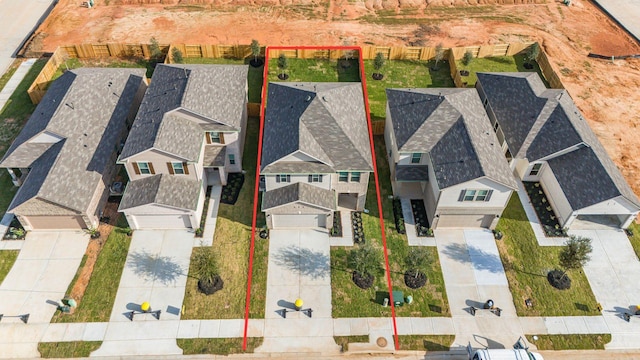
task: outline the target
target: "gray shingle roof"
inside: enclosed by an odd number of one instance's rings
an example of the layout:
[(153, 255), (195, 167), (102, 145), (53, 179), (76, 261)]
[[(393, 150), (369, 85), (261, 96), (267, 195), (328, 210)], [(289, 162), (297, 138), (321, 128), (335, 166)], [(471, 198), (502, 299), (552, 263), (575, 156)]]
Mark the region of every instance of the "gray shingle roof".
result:
[(218, 146), (207, 145), (205, 148), (203, 164), (204, 167), (217, 167), (225, 165), (226, 155), (226, 146)]
[(396, 175), (395, 174), (396, 180), (403, 181), (429, 181), (428, 165), (397, 165), (395, 169)]
[[(518, 149), (514, 156), (518, 158), (526, 158), (531, 162), (583, 143), (590, 147), (592, 156), (583, 150), (568, 158), (581, 157), (575, 166), (584, 169), (592, 169), (592, 173), (611, 178), (610, 182), (604, 179), (598, 180), (601, 186), (612, 186), (612, 189), (599, 189), (600, 195), (616, 193), (623, 196), (640, 208), (640, 202), (583, 117), (566, 90), (546, 89), (537, 73), (478, 73), (478, 79), (505, 134), (510, 150)], [(515, 142), (513, 149), (506, 129), (520, 129), (523, 122), (527, 124), (528, 132), (521, 143)], [(580, 199), (584, 189), (577, 187), (576, 183), (565, 182), (563, 189), (568, 198)], [(533, 122), (527, 121), (528, 117), (519, 116), (523, 113), (532, 114), (539, 110)], [(560, 163), (570, 166), (564, 158), (555, 160), (555, 167), (559, 169)], [(576, 200), (576, 204), (589, 202), (585, 200)], [(520, 113), (509, 109), (508, 107), (520, 109)], [(543, 103), (542, 107), (533, 104)], [(589, 179), (592, 175), (583, 175)], [(499, 109), (504, 106), (508, 109)]]
[(262, 205), (262, 211), (264, 211), (277, 207), (295, 202), (302, 202), (331, 210), (336, 210), (336, 200), (335, 191), (325, 189), (304, 183), (299, 182), (262, 193), (263, 194)]
[[(145, 69), (82, 68), (68, 71), (52, 84), (50, 88), (5, 156), (5, 160), (12, 158), (12, 154), (18, 154), (23, 146), (30, 151), (28, 141), (43, 130), (58, 135), (64, 139), (44, 152), (46, 156), (41, 160), (36, 160), (32, 165), (32, 172), (26, 182), (22, 196), (35, 197), (78, 212), (93, 211), (88, 208), (98, 185), (102, 180), (103, 174), (115, 166), (111, 158), (117, 145), (134, 101), (134, 96), (143, 84)], [(6, 162), (0, 166), (16, 166), (15, 162)], [(24, 166), (28, 165), (31, 159), (26, 159)], [(18, 199), (17, 204), (27, 199)], [(40, 169), (41, 165), (49, 170)], [(19, 208), (14, 211), (19, 214)]]
[(372, 164), (367, 122), (361, 83), (269, 83), (263, 143), (262, 173), (274, 173), (273, 167), (277, 161), (297, 151), (301, 151), (331, 167), (331, 172), (355, 170), (364, 171), (373, 171)]
[(127, 186), (119, 207), (119, 211), (129, 209), (148, 204), (154, 204), (165, 205), (181, 209), (196, 210), (198, 203), (201, 187), (200, 182), (189, 178), (172, 175), (161, 174), (143, 178), (130, 182)]
[[(215, 131), (219, 128), (240, 131), (246, 97), (247, 78), (248, 66), (242, 65), (167, 65), (161, 64), (156, 67), (151, 84), (146, 93), (120, 158), (124, 159), (152, 148), (159, 149), (191, 161), (197, 160), (203, 139), (203, 128), (193, 125), (205, 123), (204, 127), (210, 127), (206, 122), (216, 122), (220, 124), (215, 126)], [(175, 121), (179, 117), (184, 121)], [(169, 119), (172, 124), (165, 124)]]
[[(434, 169), (438, 185), (441, 189), (482, 177), (486, 177), (513, 189), (517, 189), (517, 183), (497, 143), (497, 139), (475, 89), (427, 88), (423, 89), (387, 89), (387, 96), (392, 125), (400, 152), (410, 152), (429, 153)], [(408, 128), (403, 127), (405, 123), (409, 124)]]

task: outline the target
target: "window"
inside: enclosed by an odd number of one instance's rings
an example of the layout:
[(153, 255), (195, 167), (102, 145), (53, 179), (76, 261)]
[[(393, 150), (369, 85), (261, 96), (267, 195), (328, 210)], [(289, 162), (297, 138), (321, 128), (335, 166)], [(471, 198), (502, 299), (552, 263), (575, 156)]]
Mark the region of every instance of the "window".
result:
[(220, 144), (223, 143), (222, 136), (220, 132), (209, 131), (207, 134), (207, 137), (208, 143), (216, 143)]
[(488, 105), (488, 98), (485, 98), (483, 102), (485, 108), (485, 110)]
[(309, 183), (316, 182), (322, 182), (322, 179), (323, 175), (317, 174), (310, 174), (312, 175), (308, 175), (308, 181)]
[(173, 174), (185, 174), (184, 167), (182, 162), (173, 162), (172, 161), (171, 166), (173, 170)]
[(493, 126), (494, 132), (498, 132), (497, 131), (499, 127), (499, 122), (498, 124), (497, 120)]
[(421, 158), (422, 154), (420, 153), (413, 153), (411, 156), (411, 163), (413, 164), (417, 164), (421, 162)]
[(286, 175), (282, 174), (280, 175), (276, 175), (276, 182), (279, 183), (281, 182), (290, 183), (290, 175)]
[(360, 178), (361, 174), (360, 172), (352, 172), (351, 175), (351, 182), (360, 182)]
[(341, 182), (348, 182), (349, 174), (348, 172), (339, 172), (338, 174), (339, 176), (338, 181)]
[(480, 201), (485, 202), (490, 201), (493, 190), (462, 190), (459, 197), (458, 201)]
[(537, 176), (540, 171), (541, 168), (543, 164), (541, 163), (537, 163), (535, 164), (534, 164), (529, 174), (531, 176)]
[(230, 165), (235, 165), (236, 163), (235, 158), (235, 154), (228, 154), (229, 162)]
[(154, 173), (152, 164), (148, 162), (136, 162), (138, 163), (134, 163), (134, 169), (137, 175), (138, 174), (156, 174)]

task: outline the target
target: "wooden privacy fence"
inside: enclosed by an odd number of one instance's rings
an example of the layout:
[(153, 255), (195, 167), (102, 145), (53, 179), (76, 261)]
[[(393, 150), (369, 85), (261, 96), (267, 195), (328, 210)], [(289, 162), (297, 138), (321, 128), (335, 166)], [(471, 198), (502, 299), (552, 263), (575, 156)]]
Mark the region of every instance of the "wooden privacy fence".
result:
[(60, 66), (67, 58), (66, 51), (58, 47), (28, 89), (27, 92), (33, 104), (38, 104), (42, 99), (52, 81), (54, 75)]

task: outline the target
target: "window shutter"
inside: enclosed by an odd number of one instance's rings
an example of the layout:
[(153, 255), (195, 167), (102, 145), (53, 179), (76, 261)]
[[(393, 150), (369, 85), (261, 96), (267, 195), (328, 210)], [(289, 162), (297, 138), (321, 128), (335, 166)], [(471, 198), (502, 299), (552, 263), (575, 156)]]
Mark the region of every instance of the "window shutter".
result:
[(319, 175), (319, 182), (322, 182), (323, 180), (322, 181), (323, 175)]
[(208, 132), (205, 132), (206, 136), (206, 144), (210, 144), (212, 143), (211, 139), (210, 132), (206, 131)]
[(222, 133), (219, 133), (220, 140), (220, 144), (225, 144), (224, 135), (224, 133), (220, 132)]
[(167, 162), (166, 165), (167, 163), (167, 169), (168, 167), (169, 174), (173, 175), (174, 174), (174, 170), (171, 162)]
[(286, 175), (286, 182), (289, 183), (291, 182), (291, 178), (290, 175)]
[(489, 190), (485, 199), (486, 202), (490, 201), (490, 200), (493, 190)]
[(185, 175), (189, 175), (188, 165), (187, 162), (183, 162), (182, 165), (183, 163), (183, 167), (184, 173)]
[(276, 175), (276, 183), (280, 183), (281, 182), (280, 175)]
[(308, 175), (308, 182), (311, 183), (312, 181), (312, 175)]
[(150, 161), (148, 164), (150, 171), (151, 174), (155, 174), (154, 168), (152, 163)]
[(134, 162), (132, 163), (134, 171), (136, 175), (140, 175), (141, 174), (138, 166), (136, 162)]
[(467, 190), (462, 189), (464, 190), (461, 190), (458, 200), (458, 201), (462, 202), (460, 201), (463, 201), (466, 191)]

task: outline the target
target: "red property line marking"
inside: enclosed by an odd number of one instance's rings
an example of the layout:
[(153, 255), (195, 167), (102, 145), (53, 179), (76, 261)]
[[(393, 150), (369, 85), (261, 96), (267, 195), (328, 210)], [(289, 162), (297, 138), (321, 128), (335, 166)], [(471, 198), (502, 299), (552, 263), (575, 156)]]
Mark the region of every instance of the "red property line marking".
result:
[(375, 186), (379, 216), (380, 225), (389, 294), (391, 304), (391, 308), (395, 345), (395, 349), (399, 351), (399, 343), (391, 279), (389, 262), (380, 191), (375, 150), (368, 98), (368, 93), (366, 87), (366, 77), (364, 69), (364, 64), (362, 56), (362, 48), (355, 46), (331, 46), (327, 47), (309, 46), (278, 46), (265, 48), (265, 62), (263, 76), (262, 98), (260, 110), (260, 124), (256, 170), (252, 224), (247, 292), (245, 314), (243, 342), (243, 351), (246, 351), (247, 342), (248, 320), (251, 294), (252, 271), (254, 252), (257, 212), (259, 189), (260, 165), (261, 161), (264, 124), (264, 115), (268, 74), (268, 69), (270, 50), (357, 50), (359, 54), (359, 62), (367, 122), (374, 173)]

